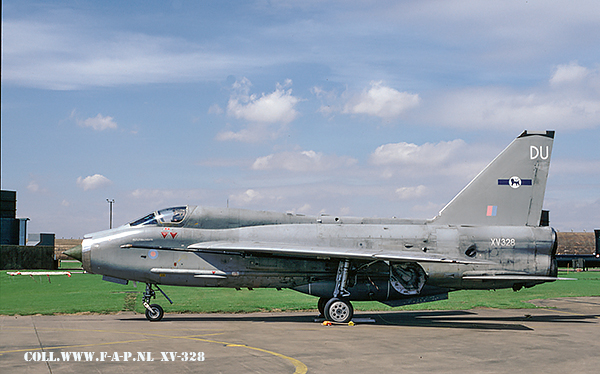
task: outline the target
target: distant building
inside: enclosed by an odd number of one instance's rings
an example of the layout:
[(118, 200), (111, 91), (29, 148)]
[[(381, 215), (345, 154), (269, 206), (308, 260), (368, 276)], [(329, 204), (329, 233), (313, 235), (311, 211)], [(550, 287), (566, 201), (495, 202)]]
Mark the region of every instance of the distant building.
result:
[(27, 224), (28, 218), (16, 219), (16, 191), (10, 191), (2, 190), (0, 196), (0, 212), (1, 226), (0, 233), (0, 244), (7, 245), (25, 245), (27, 236)]
[(593, 233), (583, 232), (557, 232), (558, 245), (556, 259), (559, 267), (564, 267), (585, 270), (591, 267), (600, 267), (600, 229), (596, 229)]
[(594, 254), (595, 250), (595, 238), (593, 232), (557, 232), (558, 245), (557, 254), (561, 255), (586, 254)]
[(27, 229), (27, 223), (30, 218), (16, 218), (16, 191), (1, 190), (0, 199), (0, 269), (56, 269), (58, 266), (54, 252), (55, 235), (46, 233), (38, 234), (31, 234), (28, 238)]

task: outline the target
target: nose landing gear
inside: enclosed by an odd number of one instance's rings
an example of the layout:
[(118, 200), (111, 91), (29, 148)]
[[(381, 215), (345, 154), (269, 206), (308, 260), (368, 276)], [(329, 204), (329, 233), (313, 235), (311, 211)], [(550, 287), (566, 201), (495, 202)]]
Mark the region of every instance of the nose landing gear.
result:
[[(164, 312), (161, 306), (157, 304), (149, 304), (150, 300), (156, 297), (155, 292), (152, 288), (152, 284), (146, 282), (146, 289), (143, 294), (142, 305), (146, 308), (145, 315), (148, 320), (152, 322), (156, 322), (161, 320), (164, 316)], [(164, 295), (171, 304), (174, 304), (169, 297), (155, 284), (156, 288)]]

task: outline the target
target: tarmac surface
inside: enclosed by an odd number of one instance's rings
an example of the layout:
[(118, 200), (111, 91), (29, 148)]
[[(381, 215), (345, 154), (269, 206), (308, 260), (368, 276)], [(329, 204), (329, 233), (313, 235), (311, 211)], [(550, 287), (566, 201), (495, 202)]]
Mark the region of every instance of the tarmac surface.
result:
[(128, 313), (112, 315), (10, 316), (0, 316), (0, 373), (79, 373), (83, 372), (116, 373), (208, 372), (215, 373), (368, 373), (406, 372), (481, 373), (597, 373), (600, 366), (600, 297), (583, 297), (534, 301), (545, 308), (512, 310), (482, 309), (463, 311), (430, 311), (356, 312), (356, 326), (341, 325), (325, 326), (315, 320), (315, 313), (193, 314), (166, 314), (162, 322), (149, 323), (143, 315)]

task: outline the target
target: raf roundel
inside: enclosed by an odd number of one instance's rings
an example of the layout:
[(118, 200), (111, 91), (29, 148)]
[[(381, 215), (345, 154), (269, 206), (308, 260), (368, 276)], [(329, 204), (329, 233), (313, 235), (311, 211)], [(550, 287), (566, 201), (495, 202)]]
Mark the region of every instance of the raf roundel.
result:
[(151, 259), (156, 259), (158, 256), (158, 251), (154, 249), (150, 249), (148, 253), (148, 257)]

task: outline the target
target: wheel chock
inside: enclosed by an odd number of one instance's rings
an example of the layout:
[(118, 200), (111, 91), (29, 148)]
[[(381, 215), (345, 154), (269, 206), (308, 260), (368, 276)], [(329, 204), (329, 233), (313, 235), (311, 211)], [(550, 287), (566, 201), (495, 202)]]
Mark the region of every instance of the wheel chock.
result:
[[(329, 321), (326, 320), (322, 322), (323, 327), (324, 326), (332, 326), (334, 324), (340, 325), (344, 325), (344, 323), (336, 323)], [(355, 326), (355, 323), (352, 321), (351, 321), (346, 324), (349, 326)]]

